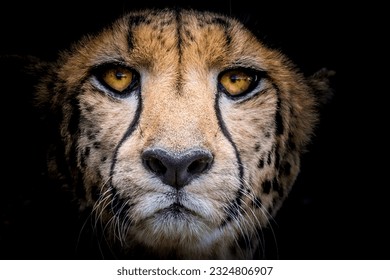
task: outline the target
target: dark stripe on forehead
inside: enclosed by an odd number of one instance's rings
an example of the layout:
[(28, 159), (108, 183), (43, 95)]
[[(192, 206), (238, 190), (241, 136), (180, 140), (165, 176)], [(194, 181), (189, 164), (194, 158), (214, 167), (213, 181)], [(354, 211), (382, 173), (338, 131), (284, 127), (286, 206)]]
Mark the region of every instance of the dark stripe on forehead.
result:
[(182, 82), (183, 84), (181, 71), (182, 65), (181, 67), (182, 59), (182, 48), (183, 40), (181, 32), (182, 32), (183, 26), (181, 14), (180, 10), (175, 10), (176, 15), (177, 33), (176, 31), (177, 40), (178, 58), (178, 62), (179, 68), (177, 80), (176, 84), (177, 92), (179, 95), (182, 91)]
[(220, 26), (224, 31), (227, 44), (228, 47), (231, 44), (232, 38), (230, 33), (229, 30), (231, 26), (230, 22), (226, 19), (222, 17), (216, 16), (211, 19), (211, 24), (214, 24)]
[(202, 14), (197, 14), (197, 19), (199, 23), (199, 26), (204, 27), (206, 27), (212, 25), (216, 25), (223, 29), (225, 36), (227, 44), (228, 45), (230, 45), (232, 38), (230, 33), (229, 30), (231, 27), (231, 22), (226, 18), (220, 15), (216, 15), (209, 17), (208, 15)]
[(182, 46), (183, 40), (181, 34), (182, 28), (183, 28), (182, 24), (182, 20), (180, 11), (178, 10), (175, 11), (176, 15), (177, 33), (176, 32), (177, 41), (177, 45), (179, 57), (178, 58), (179, 64), (181, 64), (182, 52)]
[(142, 24), (149, 24), (151, 23), (151, 19), (146, 17), (147, 16), (142, 14), (138, 14), (136, 15), (129, 15), (128, 17), (128, 21), (129, 31), (127, 35), (127, 41), (129, 49), (133, 49), (134, 47), (134, 39), (132, 34), (132, 30), (136, 27)]
[(235, 154), (239, 171), (239, 179), (240, 185), (236, 195), (236, 198), (232, 201), (229, 204), (225, 211), (227, 215), (227, 219), (222, 222), (221, 227), (225, 226), (227, 221), (229, 221), (238, 216), (241, 208), (241, 203), (244, 192), (243, 180), (244, 172), (240, 154), (235, 143), (232, 138), (230, 133), (228, 130), (222, 117), (219, 105), (219, 99), (221, 95), (220, 93), (217, 93), (215, 101), (215, 109), (219, 127), (227, 140), (230, 142), (235, 152)]

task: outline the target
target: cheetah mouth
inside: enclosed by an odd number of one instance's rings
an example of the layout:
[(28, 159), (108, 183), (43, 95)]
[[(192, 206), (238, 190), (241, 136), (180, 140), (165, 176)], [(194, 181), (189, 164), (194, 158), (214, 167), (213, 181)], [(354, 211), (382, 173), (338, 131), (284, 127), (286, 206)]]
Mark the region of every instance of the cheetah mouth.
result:
[(175, 202), (170, 205), (169, 206), (158, 211), (158, 214), (162, 215), (165, 218), (171, 218), (180, 219), (187, 218), (191, 216), (193, 217), (200, 216), (196, 212), (186, 207), (182, 204), (179, 202)]

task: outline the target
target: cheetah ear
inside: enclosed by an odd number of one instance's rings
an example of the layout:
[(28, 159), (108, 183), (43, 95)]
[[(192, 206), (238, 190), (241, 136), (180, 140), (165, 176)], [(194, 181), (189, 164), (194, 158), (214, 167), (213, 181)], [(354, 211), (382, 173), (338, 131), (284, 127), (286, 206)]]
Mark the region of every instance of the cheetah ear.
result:
[(334, 76), (336, 72), (332, 70), (328, 70), (327, 68), (323, 68), (316, 72), (312, 75), (308, 77), (308, 84), (310, 85), (314, 92), (317, 98), (318, 102), (318, 104), (320, 107), (326, 104), (332, 99), (334, 92), (334, 91), (331, 86), (331, 83), (330, 78)]

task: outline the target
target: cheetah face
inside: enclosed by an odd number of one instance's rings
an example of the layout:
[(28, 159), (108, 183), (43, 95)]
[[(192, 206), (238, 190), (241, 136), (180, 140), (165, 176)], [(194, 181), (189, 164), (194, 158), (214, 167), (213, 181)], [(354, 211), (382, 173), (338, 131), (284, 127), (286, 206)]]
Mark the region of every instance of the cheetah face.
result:
[(206, 12), (162, 10), (136, 12), (125, 16), (99, 34), (85, 38), (62, 56), (52, 69), (51, 88), (42, 84), (36, 98), (42, 103), (49, 103), (53, 114), (58, 114), (60, 142), (54, 149), (62, 151), (67, 168), (61, 174), (68, 174), (81, 208), (90, 209), (96, 225), (102, 225), (106, 239), (118, 244), (131, 255), (137, 247), (155, 257), (196, 258), (253, 258), (261, 246), (259, 237), (286, 197), (299, 171), (300, 155), (309, 139), (317, 119), (315, 92), (310, 84), (282, 54), (265, 46), (236, 20)]

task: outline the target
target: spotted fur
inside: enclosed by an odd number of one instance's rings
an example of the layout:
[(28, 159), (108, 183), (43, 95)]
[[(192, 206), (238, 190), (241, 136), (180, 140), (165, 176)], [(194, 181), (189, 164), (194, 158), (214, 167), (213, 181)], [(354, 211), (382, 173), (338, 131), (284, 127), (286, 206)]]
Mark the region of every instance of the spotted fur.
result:
[[(44, 64), (45, 73), (37, 87), (35, 98), (37, 108), (45, 114), (52, 137), (48, 155), (48, 170), (51, 178), (64, 187), (72, 190), (80, 212), (85, 213), (94, 231), (99, 233), (101, 241), (106, 240), (112, 250), (118, 250), (129, 258), (227, 259), (257, 259), (262, 248), (262, 233), (287, 197), (300, 169), (300, 159), (318, 121), (318, 104), (329, 94), (328, 81), (329, 71), (323, 70), (308, 78), (299, 72), (291, 61), (278, 51), (267, 47), (236, 20), (214, 13), (167, 9), (139, 11), (127, 14), (99, 33), (85, 37), (69, 50), (61, 53), (57, 62)], [(247, 94), (237, 97), (230, 96), (220, 88), (219, 77), (225, 70), (237, 68), (249, 69), (258, 73), (259, 83)], [(118, 65), (131, 69), (139, 77), (139, 86), (126, 95), (120, 95), (103, 84), (98, 77), (99, 71), (108, 65)], [(173, 177), (164, 176), (164, 165), (173, 164)], [(196, 171), (184, 170), (186, 176), (182, 178), (178, 171), (182, 164)]]

